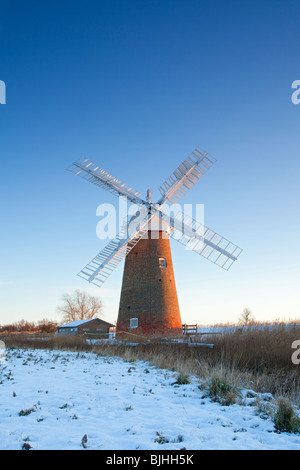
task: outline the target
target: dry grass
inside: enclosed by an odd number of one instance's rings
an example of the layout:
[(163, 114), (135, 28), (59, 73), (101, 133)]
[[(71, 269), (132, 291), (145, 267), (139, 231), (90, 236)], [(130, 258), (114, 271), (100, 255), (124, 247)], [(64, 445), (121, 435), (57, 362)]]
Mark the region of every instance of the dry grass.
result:
[(184, 343), (161, 343), (140, 344), (136, 347), (123, 345), (97, 344), (89, 344), (81, 337), (53, 337), (45, 339), (39, 338), (30, 338), (21, 335), (1, 337), (5, 342), (7, 347), (53, 349), (80, 351), (87, 351), (102, 355), (118, 356), (128, 360), (142, 359), (156, 365), (158, 367), (175, 371), (182, 377), (192, 375), (196, 376), (203, 382), (217, 375), (228, 383), (232, 383), (239, 387), (251, 388), (257, 392), (270, 392), (276, 397), (286, 397), (300, 407), (300, 365), (294, 365), (291, 360), (293, 350), (291, 346), (294, 341), (300, 339), (300, 324), (286, 326), (278, 324), (272, 329), (262, 329), (218, 335), (208, 338), (206, 342), (215, 344), (214, 349), (191, 347)]
[(290, 402), (283, 398), (278, 401), (277, 407), (273, 419), (276, 431), (279, 432), (300, 433), (300, 419)]
[(239, 396), (239, 390), (237, 386), (230, 380), (222, 376), (216, 373), (210, 377), (205, 386), (207, 392), (207, 396), (209, 396), (213, 401), (218, 402), (225, 406), (230, 406), (228, 405), (234, 404)]

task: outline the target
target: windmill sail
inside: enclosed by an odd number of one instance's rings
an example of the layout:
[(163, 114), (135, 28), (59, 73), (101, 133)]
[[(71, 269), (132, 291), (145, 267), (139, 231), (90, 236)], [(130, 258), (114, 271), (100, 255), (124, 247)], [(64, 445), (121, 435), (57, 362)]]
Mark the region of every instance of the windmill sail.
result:
[(105, 171), (95, 164), (87, 159), (83, 158), (73, 163), (73, 164), (69, 169), (69, 171), (76, 175), (78, 175), (85, 179), (110, 192), (118, 196), (120, 195), (125, 196), (133, 203), (138, 204), (143, 204), (144, 201), (140, 198), (141, 193), (137, 192), (131, 187), (122, 182), (110, 174)]
[[(186, 216), (181, 212), (175, 217), (170, 217), (163, 209), (164, 204), (170, 202), (175, 203), (181, 199), (186, 192), (190, 190), (217, 160), (206, 152), (195, 149), (160, 187), (161, 197), (157, 204), (151, 204), (151, 193), (148, 189), (147, 202), (140, 198), (141, 194), (102, 169), (94, 163), (84, 158), (74, 162), (69, 171), (118, 196), (124, 196), (132, 203), (138, 205), (140, 209), (132, 219), (129, 225), (125, 224), (118, 235), (77, 274), (89, 282), (101, 287), (104, 282), (138, 242), (150, 231), (156, 233), (170, 229), (170, 236), (195, 252), (226, 270), (235, 262), (243, 250), (236, 245), (207, 227)], [(131, 223), (138, 218), (139, 225), (134, 225), (133, 231)], [(145, 214), (140, 217), (138, 214)], [(157, 225), (152, 225), (153, 221)]]
[(179, 201), (187, 191), (191, 189), (194, 185), (203, 175), (217, 160), (206, 152), (195, 149), (191, 154), (173, 173), (159, 188), (162, 196), (159, 202), (161, 204), (167, 201), (170, 201), (174, 203)]
[(174, 217), (170, 217), (160, 210), (160, 215), (165, 222), (168, 221), (171, 228), (170, 236), (184, 245), (189, 249), (194, 251), (215, 264), (226, 270), (228, 270), (242, 252), (242, 249), (214, 231), (191, 218), (186, 216), (181, 212)]
[(114, 239), (109, 242), (107, 246), (84, 267), (78, 274), (78, 276), (99, 287), (101, 286), (119, 264), (127, 255), (138, 242), (148, 231), (148, 225), (152, 217), (147, 215), (139, 226), (136, 232), (130, 234), (129, 225), (131, 224), (124, 224), (119, 234)]

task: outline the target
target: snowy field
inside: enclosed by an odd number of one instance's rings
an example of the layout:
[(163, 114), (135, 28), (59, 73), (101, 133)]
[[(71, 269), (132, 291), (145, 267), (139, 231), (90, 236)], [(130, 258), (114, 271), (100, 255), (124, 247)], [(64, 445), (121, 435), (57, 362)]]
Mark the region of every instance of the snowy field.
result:
[(0, 450), (20, 449), (25, 445), (37, 450), (56, 449), (142, 450), (249, 449), (300, 449), (300, 435), (274, 433), (273, 421), (259, 417), (251, 404), (253, 398), (245, 398), (245, 405), (234, 405), (226, 407), (202, 397), (203, 393), (198, 387), (198, 382), (195, 378), (188, 385), (175, 385), (176, 373), (158, 369), (143, 361), (129, 362), (118, 358), (97, 356), (93, 354), (37, 350), (8, 350), (5, 363), (0, 366)]

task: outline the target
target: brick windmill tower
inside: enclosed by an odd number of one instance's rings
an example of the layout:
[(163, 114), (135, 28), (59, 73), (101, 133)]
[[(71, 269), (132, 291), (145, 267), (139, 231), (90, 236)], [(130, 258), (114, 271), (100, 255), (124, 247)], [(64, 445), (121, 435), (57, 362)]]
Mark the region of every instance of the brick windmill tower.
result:
[(215, 162), (215, 159), (206, 152), (195, 149), (192, 153), (159, 188), (161, 196), (157, 204), (151, 201), (151, 190), (148, 190), (146, 200), (141, 199), (140, 194), (90, 161), (84, 158), (73, 163), (70, 171), (116, 195), (126, 197), (129, 202), (137, 205), (136, 215), (126, 222), (115, 239), (111, 240), (105, 248), (82, 269), (78, 275), (88, 281), (100, 287), (119, 264), (125, 258), (124, 270), (117, 325), (117, 333), (122, 334), (127, 333), (150, 336), (177, 336), (182, 334), (182, 326), (175, 282), (169, 237), (173, 238), (192, 250), (226, 270), (236, 261), (242, 250), (237, 246), (215, 232), (180, 212), (175, 216), (170, 216), (168, 203), (177, 203), (182, 197), (203, 175)]

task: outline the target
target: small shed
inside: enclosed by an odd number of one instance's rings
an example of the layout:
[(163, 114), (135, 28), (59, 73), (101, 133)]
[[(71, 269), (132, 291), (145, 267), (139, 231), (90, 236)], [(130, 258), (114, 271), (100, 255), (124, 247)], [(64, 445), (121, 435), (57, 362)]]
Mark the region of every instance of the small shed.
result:
[(83, 335), (91, 339), (95, 339), (108, 338), (110, 329), (114, 327), (114, 325), (101, 319), (97, 318), (92, 318), (94, 319), (79, 320), (68, 323), (58, 327), (57, 331), (57, 335)]

